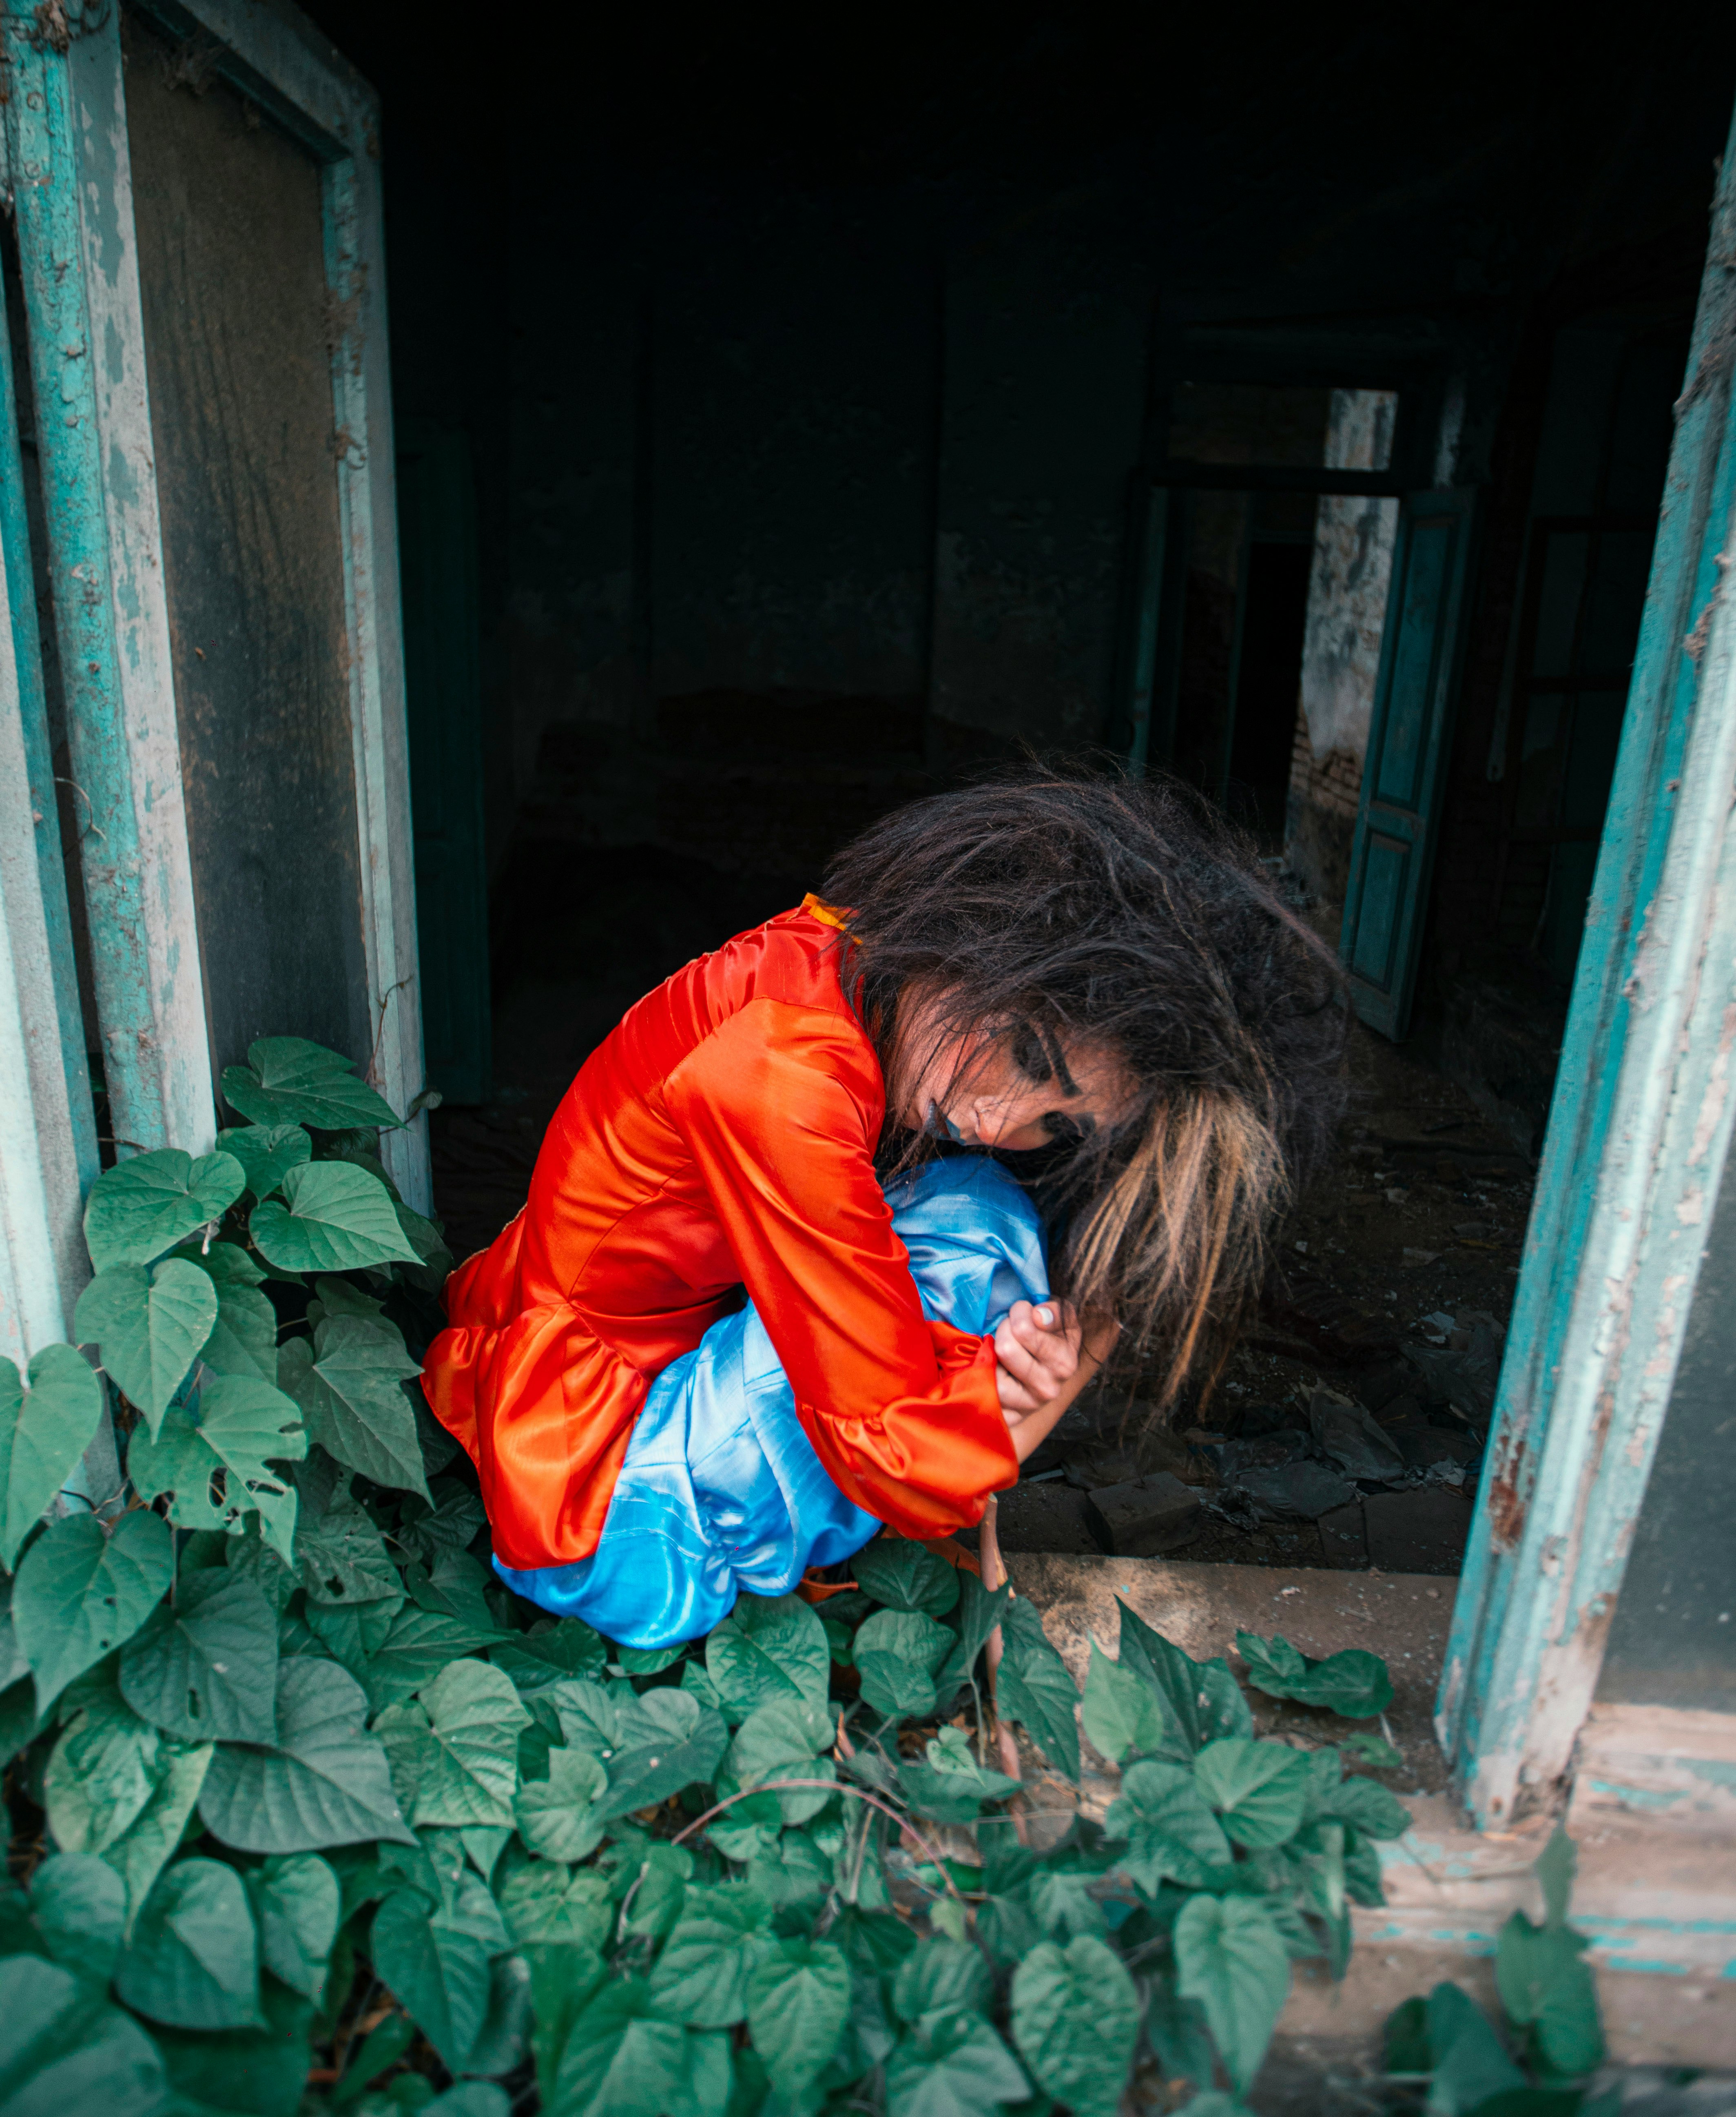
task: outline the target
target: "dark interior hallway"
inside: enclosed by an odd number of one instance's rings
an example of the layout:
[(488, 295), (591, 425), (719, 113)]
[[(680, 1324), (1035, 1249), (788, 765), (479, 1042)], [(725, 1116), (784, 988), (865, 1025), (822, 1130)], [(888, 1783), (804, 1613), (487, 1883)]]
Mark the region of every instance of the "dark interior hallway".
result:
[[(1356, 1100), (1338, 1155), (1282, 1229), (1265, 1299), (1211, 1404), (1186, 1405), (1129, 1461), (1123, 1404), (1087, 1405), (1008, 1508), (1028, 1548), (1115, 1540), (1088, 1488), (1167, 1472), (1204, 1502), (1179, 1501), (1194, 1555), (1453, 1570), (1478, 1471), (1489, 1358), (1506, 1318), (1619, 730), (1736, 56), (1730, 18), (1683, 0), (1636, 42), (1617, 16), (1565, 42), (1542, 7), (1339, 26), (1316, 17), (1125, 19), (1018, 8), (983, 36), (960, 17), (928, 17), (918, 40), (782, 17), (705, 25), (656, 12), (565, 23), (514, 92), (473, 73), (463, 43), (360, 0), (313, 12), (382, 92), (421, 925), (438, 1209), (461, 1256), (516, 1209), (543, 1124), (587, 1049), (661, 975), (817, 886), (827, 856), (873, 815), (1026, 749), (1179, 772), (1256, 835), (1284, 889), (1338, 942), (1381, 684), (1390, 585), (1434, 495), (1462, 510), (1463, 592), (1433, 611), (1452, 708), (1426, 740), (1425, 849), (1397, 902), (1389, 1035), (1358, 1030)], [(1319, 1391), (1361, 1404), (1385, 1473), (1357, 1478)], [(454, 254), (500, 262), (472, 300), (451, 301)], [(1341, 1497), (1311, 1514), (1283, 1504), (1311, 1464)]]

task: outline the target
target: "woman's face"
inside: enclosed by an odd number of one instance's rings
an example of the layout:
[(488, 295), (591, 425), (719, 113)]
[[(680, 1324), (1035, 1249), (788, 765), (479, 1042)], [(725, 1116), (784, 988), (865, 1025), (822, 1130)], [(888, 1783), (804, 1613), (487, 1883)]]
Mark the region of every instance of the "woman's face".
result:
[(911, 1049), (923, 1062), (903, 1099), (902, 1119), (909, 1128), (946, 1136), (965, 1144), (1017, 1151), (1034, 1151), (1064, 1139), (1076, 1140), (1119, 1122), (1134, 1098), (1135, 1086), (1117, 1055), (1104, 1048), (1042, 1038), (1029, 1030), (924, 1035), (920, 1011), (910, 1026)]

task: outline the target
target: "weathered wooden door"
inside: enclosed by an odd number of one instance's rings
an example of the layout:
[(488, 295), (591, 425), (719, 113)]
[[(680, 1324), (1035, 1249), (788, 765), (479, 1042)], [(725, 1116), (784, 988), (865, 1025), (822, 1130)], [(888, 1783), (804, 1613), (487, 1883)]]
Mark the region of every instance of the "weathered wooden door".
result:
[[(203, 1152), (221, 1121), (216, 1082), (260, 1035), (297, 1035), (339, 1050), (403, 1114), (424, 1086), (403, 702), (375, 98), (295, 10), (228, 0), (99, 4), (5, 21), (5, 123), (31, 402), (19, 408), (35, 445), (56, 646), (48, 717), (63, 729), (76, 804), (67, 851), (85, 909), (94, 1002), (85, 1034), (102, 1066), (102, 1130), (121, 1154), (164, 1146)], [(425, 1124), (383, 1133), (380, 1152), (408, 1204), (429, 1205)]]
[(1402, 502), (1340, 942), (1358, 1012), (1370, 1026), (1398, 1040), (1407, 1026), (1442, 793), (1460, 656), (1473, 520), (1473, 493), (1450, 491), (1407, 496)]
[(447, 1103), (478, 1104), (487, 1095), (490, 1058), (490, 992), (483, 797), (477, 525), (469, 440), (464, 432), (414, 422), (401, 423), (397, 437), (399, 537), (423, 1031), (429, 1082)]

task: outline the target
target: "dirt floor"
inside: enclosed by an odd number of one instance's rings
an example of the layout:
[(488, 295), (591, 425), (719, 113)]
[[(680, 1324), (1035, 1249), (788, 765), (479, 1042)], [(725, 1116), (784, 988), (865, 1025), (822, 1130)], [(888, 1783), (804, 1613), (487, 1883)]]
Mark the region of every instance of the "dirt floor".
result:
[[(1279, 1233), (1259, 1314), (1237, 1345), (1215, 1395), (1160, 1417), (1138, 1393), (1099, 1391), (1075, 1408), (1000, 1503), (1001, 1539), (1009, 1551), (1185, 1556), (1190, 1561), (1453, 1575), (1458, 1572), (1531, 1200), (1531, 1166), (1429, 1058), (1426, 1035), (1401, 1047), (1359, 1026), (1352, 1037), (1352, 1100), (1335, 1159), (1311, 1184)], [(583, 1059), (641, 994), (697, 952), (799, 896), (774, 879), (715, 876), (656, 855), (634, 870), (611, 856), (613, 897), (584, 874), (568, 874), (557, 913), (512, 918), (499, 956), (493, 1095), (482, 1109), (440, 1109), (431, 1120), (435, 1204), (460, 1258), (484, 1245), (522, 1205), (544, 1128)]]
[[(1352, 1037), (1352, 1105), (1334, 1160), (1311, 1184), (1281, 1231), (1259, 1315), (1236, 1346), (1214, 1396), (1163, 1422), (1147, 1401), (1103, 1393), (1079, 1406), (1026, 1467), (1026, 1479), (999, 1503), (1002, 1539), (1010, 1549), (1149, 1555), (1175, 1550), (1191, 1561), (1457, 1574), (1532, 1194), (1530, 1165), (1417, 1048), (1398, 1047), (1360, 1025)], [(1309, 1408), (1321, 1391), (1365, 1409), (1403, 1459), (1400, 1477), (1342, 1476), (1339, 1504), (1303, 1515), (1283, 1502), (1318, 1499), (1299, 1469), (1345, 1469), (1315, 1439)], [(1160, 1523), (1147, 1541), (1105, 1542), (1105, 1513), (1090, 1493), (1165, 1472), (1199, 1494), (1203, 1508), (1184, 1540), (1169, 1542)], [(1379, 1469), (1378, 1442), (1361, 1468)]]

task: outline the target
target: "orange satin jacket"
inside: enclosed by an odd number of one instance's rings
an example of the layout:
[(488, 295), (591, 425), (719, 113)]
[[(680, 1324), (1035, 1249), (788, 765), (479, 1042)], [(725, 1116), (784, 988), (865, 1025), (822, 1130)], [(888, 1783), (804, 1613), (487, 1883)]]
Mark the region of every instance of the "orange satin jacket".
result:
[(688, 965), (634, 1007), (585, 1063), (546, 1132), (525, 1208), (492, 1243), (451, 1276), (445, 1297), (449, 1323), (427, 1349), (422, 1385), (435, 1414), (477, 1462), (498, 1558), (519, 1570), (576, 1560), (592, 1553), (647, 1384), (747, 1294), (754, 1301), (793, 1387), (801, 1421), (827, 1469), (849, 1498), (907, 1537), (933, 1538), (980, 1518), (989, 1494), (1015, 1482), (1018, 1464), (998, 1402), (993, 1343), (926, 1319), (872, 1162), (884, 1114), (884, 1082), (870, 1040), (841, 990), (836, 918), (813, 898)]

